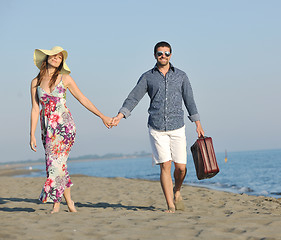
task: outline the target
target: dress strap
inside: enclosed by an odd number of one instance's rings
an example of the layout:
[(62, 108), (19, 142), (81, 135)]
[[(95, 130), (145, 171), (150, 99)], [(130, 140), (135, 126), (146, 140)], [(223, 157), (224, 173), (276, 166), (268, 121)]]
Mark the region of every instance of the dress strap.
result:
[(62, 73), (60, 82), (64, 85), (63, 82), (63, 75)]
[(60, 84), (62, 84), (65, 89), (67, 89), (64, 84), (63, 79), (63, 75), (62, 73)]

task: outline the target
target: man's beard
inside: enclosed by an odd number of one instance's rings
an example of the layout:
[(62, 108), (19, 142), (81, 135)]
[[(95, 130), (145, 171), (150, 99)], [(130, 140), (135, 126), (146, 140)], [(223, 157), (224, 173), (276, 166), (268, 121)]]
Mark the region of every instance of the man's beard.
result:
[(168, 59), (165, 63), (165, 64), (159, 61), (157, 62), (159, 66), (163, 67), (168, 65), (169, 63)]

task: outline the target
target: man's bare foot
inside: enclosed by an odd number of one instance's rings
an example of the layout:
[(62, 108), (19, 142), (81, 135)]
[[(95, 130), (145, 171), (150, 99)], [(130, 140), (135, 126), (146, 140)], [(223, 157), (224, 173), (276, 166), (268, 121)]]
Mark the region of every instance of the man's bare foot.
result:
[(182, 210), (182, 212), (185, 208), (182, 197), (180, 193), (180, 191), (175, 191), (175, 189), (173, 189), (174, 191), (174, 199), (175, 209), (178, 210)]
[(75, 209), (75, 205), (73, 201), (72, 200), (70, 205), (68, 205), (69, 212), (77, 212), (76, 207)]

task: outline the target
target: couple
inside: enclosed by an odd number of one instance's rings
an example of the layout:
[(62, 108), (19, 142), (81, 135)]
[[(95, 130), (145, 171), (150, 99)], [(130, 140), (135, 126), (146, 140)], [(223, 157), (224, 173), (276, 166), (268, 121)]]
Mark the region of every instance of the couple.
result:
[[(190, 83), (186, 74), (173, 66), (170, 62), (172, 51), (170, 44), (166, 42), (158, 42), (154, 48), (154, 56), (157, 62), (153, 68), (142, 75), (137, 84), (124, 102), (116, 117), (111, 118), (103, 115), (81, 92), (70, 75), (70, 71), (66, 63), (67, 51), (60, 47), (55, 47), (49, 50), (36, 49), (34, 53), (34, 63), (41, 70), (31, 83), (31, 96), (32, 102), (30, 136), (30, 146), (32, 150), (36, 151), (35, 129), (40, 115), (42, 141), (45, 151), (45, 155), (47, 178), (39, 198), (43, 203), (54, 202), (51, 213), (58, 212), (63, 195), (70, 212), (77, 212), (71, 197), (70, 188), (73, 184), (70, 179), (66, 164), (68, 156), (75, 139), (76, 129), (72, 116), (66, 105), (66, 90), (68, 89), (77, 100), (87, 109), (102, 119), (104, 125), (108, 128), (118, 125), (121, 119), (129, 117), (131, 112), (146, 93), (150, 96), (150, 101), (148, 125), (153, 157), (156, 164), (160, 165), (160, 181), (168, 208), (166, 212), (173, 213), (177, 210), (183, 210), (184, 206), (179, 192), (186, 174), (186, 164), (187, 160), (185, 128), (184, 123), (184, 113), (182, 109), (182, 99), (189, 113), (189, 119), (196, 124), (198, 136), (204, 136), (204, 132), (201, 126)], [(173, 160), (175, 167), (174, 173), (175, 183), (174, 188), (171, 175), (171, 164)], [(39, 102), (41, 106), (40, 112)]]

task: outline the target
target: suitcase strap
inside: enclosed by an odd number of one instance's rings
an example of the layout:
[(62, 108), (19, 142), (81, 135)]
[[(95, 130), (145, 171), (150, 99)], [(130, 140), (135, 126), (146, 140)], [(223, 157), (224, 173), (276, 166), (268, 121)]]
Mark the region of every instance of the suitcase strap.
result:
[(204, 139), (204, 141), (206, 149), (206, 150), (208, 157), (209, 162), (210, 162), (210, 158), (208, 148), (205, 140), (205, 136)]
[(208, 164), (206, 164), (210, 166), (208, 167), (209, 166), (205, 166), (208, 168), (206, 169), (211, 169), (209, 167), (211, 167), (210, 157), (207, 145), (205, 138), (207, 138), (207, 136), (204, 136), (199, 138), (204, 140), (204, 142), (206, 151), (208, 159)]

